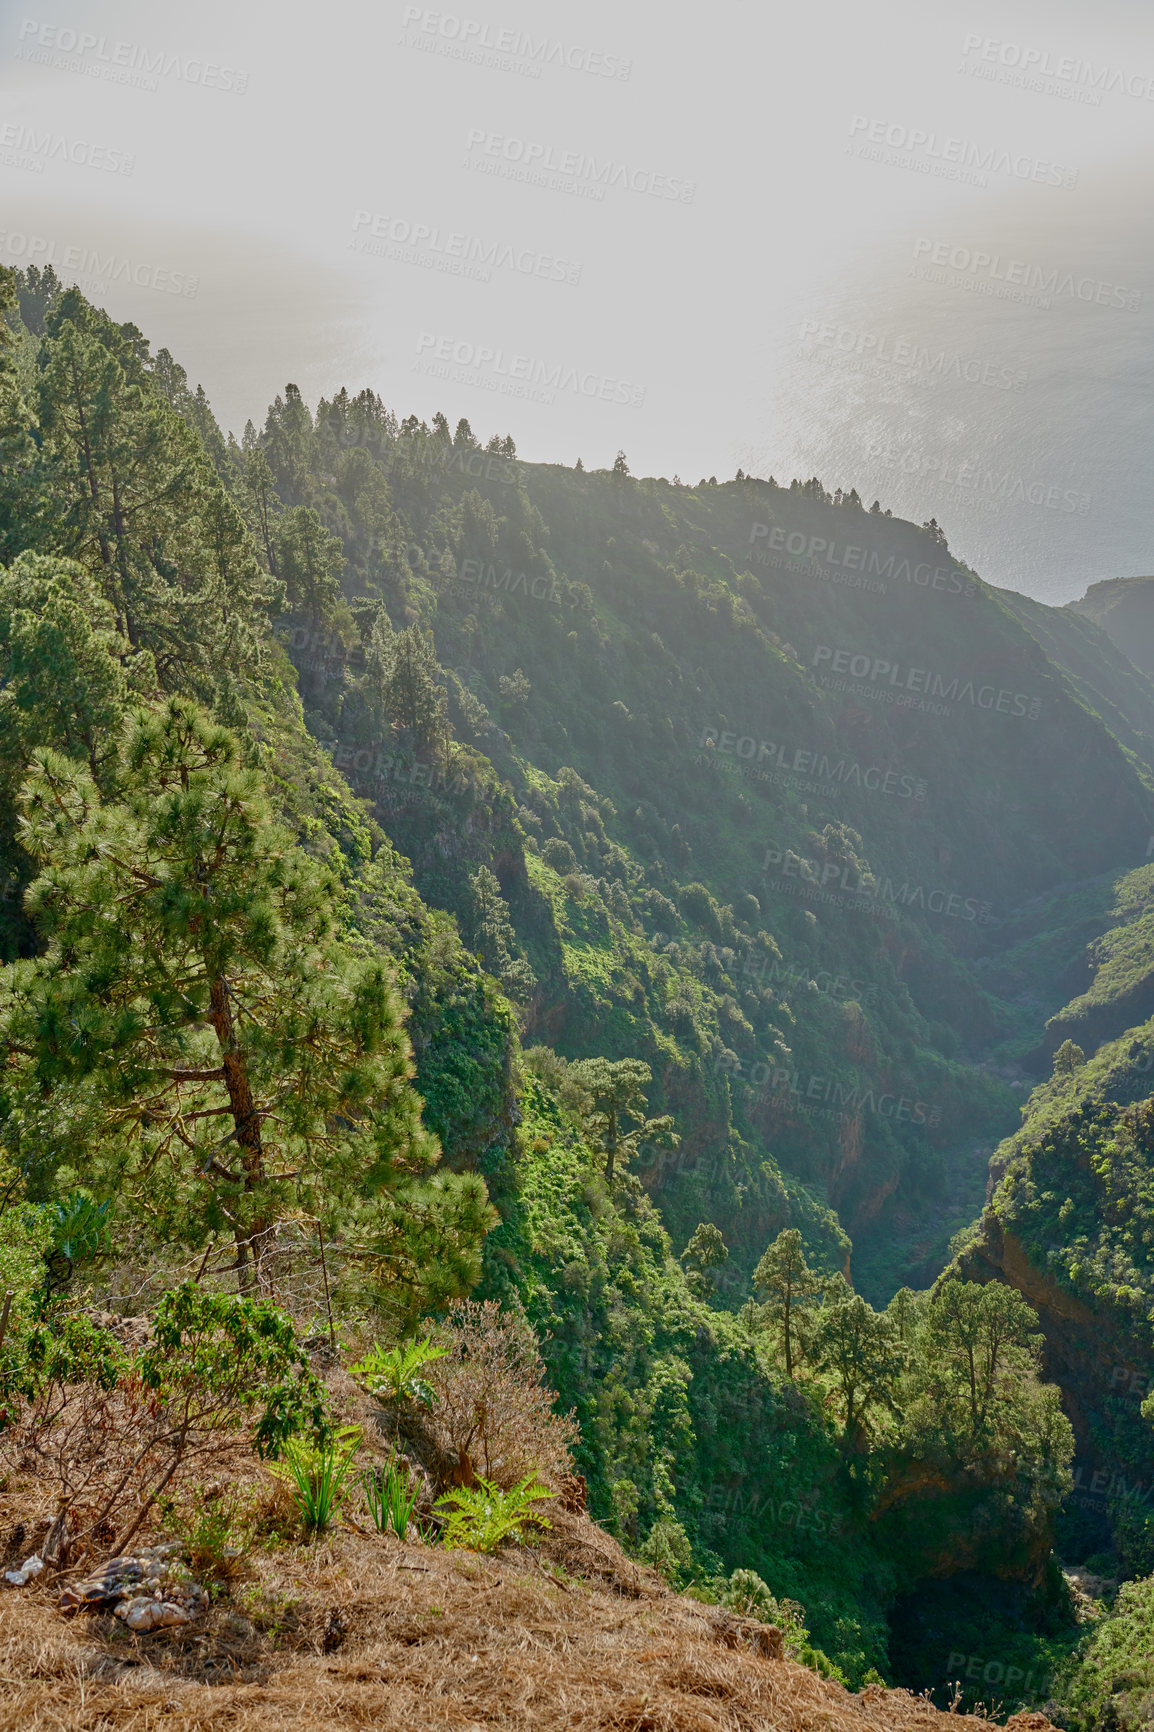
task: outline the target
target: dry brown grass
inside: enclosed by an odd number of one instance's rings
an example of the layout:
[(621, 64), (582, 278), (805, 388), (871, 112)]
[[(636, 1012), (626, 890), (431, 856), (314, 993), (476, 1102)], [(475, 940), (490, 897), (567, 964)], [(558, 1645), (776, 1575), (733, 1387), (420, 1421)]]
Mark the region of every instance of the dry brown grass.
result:
[[(948, 1716), (904, 1692), (872, 1688), (856, 1696), (791, 1662), (765, 1657), (765, 1627), (674, 1594), (649, 1570), (637, 1566), (586, 1516), (549, 1503), (550, 1529), (489, 1559), (367, 1532), (367, 1516), (353, 1497), (338, 1528), (310, 1546), (283, 1537), (297, 1530), (285, 1488), (250, 1459), (197, 1489), (200, 1500), (226, 1496), (248, 1511), (252, 1552), (221, 1567), (208, 1617), (178, 1628), (133, 1634), (113, 1617), (83, 1612), (68, 1620), (56, 1609), (63, 1578), (0, 1593), (0, 1732), (139, 1732), (162, 1727), (191, 1732), (370, 1727), (385, 1732), (760, 1732), (990, 1732), (986, 1721)], [(481, 1401), (497, 1437), (527, 1445), (537, 1389), (528, 1403), (505, 1399), (506, 1347), (494, 1353), (487, 1319), (477, 1319), (480, 1343), (462, 1354), (458, 1421), (471, 1424)], [(51, 1484), (25, 1476), (0, 1491), (0, 1567), (9, 1568), (42, 1544), (56, 1508)], [(342, 1420), (361, 1423), (365, 1464), (388, 1453), (388, 1427), (345, 1372), (333, 1369), (327, 1381)], [(1048, 1732), (1037, 1715), (1013, 1732)], [(101, 1555), (97, 1547), (75, 1561), (81, 1572)], [(565, 1466), (564, 1437), (556, 1437), (557, 1467)], [(189, 1532), (178, 1506), (166, 1519)]]
[(58, 1585), (7, 1591), (0, 1599), (0, 1730), (174, 1728), (254, 1732), (283, 1728), (373, 1727), (389, 1732), (502, 1728), (512, 1732), (751, 1732), (766, 1727), (791, 1732), (988, 1732), (987, 1722), (945, 1715), (903, 1692), (871, 1689), (857, 1697), (789, 1662), (764, 1658), (746, 1644), (759, 1627), (669, 1592), (652, 1573), (635, 1567), (588, 1518), (552, 1509), (554, 1527), (531, 1552), (516, 1547), (490, 1560), (361, 1533), (346, 1525), (318, 1543), (265, 1553), (204, 1622), (181, 1629), (134, 1636), (113, 1619), (83, 1614), (68, 1622), (55, 1610)]

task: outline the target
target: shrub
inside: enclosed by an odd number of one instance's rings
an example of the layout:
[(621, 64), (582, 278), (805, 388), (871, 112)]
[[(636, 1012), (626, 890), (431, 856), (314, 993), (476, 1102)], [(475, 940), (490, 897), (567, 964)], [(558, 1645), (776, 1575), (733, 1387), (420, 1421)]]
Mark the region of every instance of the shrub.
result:
[(723, 938), (718, 907), (709, 890), (698, 881), (683, 887), (680, 896), (681, 909), (687, 921), (707, 932), (711, 937), (718, 941)]
[(561, 837), (551, 837), (542, 844), (541, 853), (542, 857), (549, 866), (561, 876), (577, 871), (577, 860), (571, 844)]
[(158, 1500), (158, 1508), (167, 1528), (178, 1536), (191, 1571), (198, 1581), (232, 1582), (243, 1570), (245, 1558), (254, 1541), (257, 1513), (251, 1489), (231, 1481), (192, 1485), (181, 1501)]
[(652, 1567), (672, 1586), (682, 1586), (692, 1569), (693, 1561), (692, 1545), (681, 1523), (670, 1516), (664, 1515), (658, 1518), (640, 1549), (641, 1559)]
[(496, 1302), (460, 1301), (452, 1307), (449, 1320), (439, 1330), (439, 1340), (447, 1351), (430, 1369), (430, 1378), (438, 1395), (437, 1415), (466, 1479), (474, 1474), (507, 1489), (535, 1473), (551, 1488), (572, 1472), (571, 1449), (580, 1437), (574, 1418), (555, 1414), (534, 1332), (522, 1317), (502, 1312)]
[(676, 930), (680, 923), (680, 915), (675, 904), (655, 889), (646, 889), (641, 899), (649, 919), (668, 934)]
[(519, 1484), (505, 1491), (487, 1479), (480, 1478), (475, 1486), (458, 1488), (437, 1500), (437, 1507), (444, 1506), (450, 1510), (441, 1541), (446, 1548), (462, 1547), (490, 1554), (508, 1537), (520, 1538), (524, 1525), (531, 1523), (547, 1529), (552, 1525), (547, 1518), (532, 1509), (532, 1504), (550, 1497), (548, 1489), (528, 1476)]
[(776, 1598), (760, 1575), (749, 1569), (735, 1569), (721, 1592), (722, 1603), (740, 1614), (780, 1628), (783, 1633), (787, 1656), (795, 1659), (809, 1647), (809, 1633), (805, 1625), (805, 1610), (794, 1600)]
[(86, 1535), (102, 1535), (119, 1522), (112, 1551), (125, 1549), (157, 1501), (195, 1466), (202, 1472), (241, 1450), (275, 1458), (290, 1438), (307, 1428), (319, 1439), (328, 1434), (323, 1389), (296, 1343), (289, 1319), (269, 1302), (206, 1292), (190, 1281), (164, 1294), (153, 1318), (152, 1341), (137, 1358), (130, 1358), (111, 1335), (80, 1315), (37, 1325), (29, 1334), (19, 1417), (0, 1437), (0, 1450), (14, 1466), (33, 1470), (46, 1479)]

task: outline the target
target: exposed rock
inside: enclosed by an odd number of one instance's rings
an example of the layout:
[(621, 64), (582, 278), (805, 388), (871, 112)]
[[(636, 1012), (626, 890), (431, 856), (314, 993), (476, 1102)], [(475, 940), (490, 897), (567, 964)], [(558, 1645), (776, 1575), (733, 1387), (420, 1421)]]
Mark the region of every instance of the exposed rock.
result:
[(157, 1628), (180, 1625), (191, 1621), (192, 1614), (183, 1606), (173, 1601), (155, 1599), (146, 1594), (122, 1602), (117, 1606), (114, 1615), (135, 1631), (146, 1631)]
[(37, 1554), (32, 1554), (18, 1569), (5, 1572), (5, 1580), (13, 1586), (21, 1587), (41, 1573), (44, 1567), (44, 1560)]
[(192, 1579), (186, 1567), (174, 1555), (179, 1549), (174, 1543), (146, 1549), (138, 1554), (113, 1558), (83, 1580), (68, 1586), (61, 1595), (59, 1609), (65, 1612), (114, 1608), (114, 1614), (134, 1630), (142, 1631), (184, 1624), (203, 1614), (209, 1603), (204, 1589)]

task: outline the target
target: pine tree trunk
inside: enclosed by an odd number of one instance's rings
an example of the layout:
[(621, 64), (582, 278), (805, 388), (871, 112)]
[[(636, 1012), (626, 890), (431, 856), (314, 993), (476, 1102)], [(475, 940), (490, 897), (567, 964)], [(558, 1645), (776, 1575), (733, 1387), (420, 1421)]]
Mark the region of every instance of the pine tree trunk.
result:
[[(243, 1054), (236, 1036), (226, 981), (221, 975), (210, 978), (210, 1019), (218, 1040), (237, 1144), (243, 1161), (245, 1193), (250, 1195), (264, 1179), (264, 1167), (260, 1116), (256, 1108)], [(260, 1280), (260, 1252), (270, 1233), (271, 1222), (259, 1219), (248, 1223), (238, 1222), (236, 1230), (239, 1286), (246, 1291)]]

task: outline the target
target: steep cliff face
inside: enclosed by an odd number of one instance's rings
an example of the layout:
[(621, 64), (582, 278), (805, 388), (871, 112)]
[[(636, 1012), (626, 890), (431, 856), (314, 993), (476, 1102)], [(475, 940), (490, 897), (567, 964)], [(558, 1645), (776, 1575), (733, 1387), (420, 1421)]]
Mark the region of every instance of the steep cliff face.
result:
[(1148, 1024), (1035, 1091), (1022, 1130), (999, 1149), (994, 1161), (1005, 1169), (975, 1238), (960, 1252), (954, 1268), (967, 1280), (1002, 1280), (1022, 1293), (1037, 1311), (1043, 1335), (1045, 1375), (1059, 1386), (1076, 1441), (1075, 1488), (1067, 1503), (1062, 1542), (1085, 1553), (1113, 1545), (1126, 1565), (1137, 1570), (1154, 1568), (1154, 1428), (1141, 1410), (1154, 1385), (1154, 1259), (1154, 1101), (1145, 1098), (1152, 1032)]
[(1096, 623), (1138, 668), (1149, 675), (1154, 674), (1154, 577), (1134, 577), (1101, 581), (1090, 586), (1083, 598), (1070, 604), (1068, 610)]
[(1144, 1393), (1149, 1387), (1149, 1358), (1138, 1351), (1133, 1338), (1108, 1308), (1090, 1306), (1063, 1287), (1032, 1259), (1023, 1242), (991, 1214), (983, 1224), (983, 1236), (962, 1255), (957, 1266), (964, 1279), (978, 1281), (1001, 1280), (1023, 1294), (1037, 1312), (1044, 1338), (1043, 1375), (1062, 1390), (1062, 1403), (1075, 1435), (1074, 1488), (1070, 1502), (1079, 1519), (1078, 1527), (1107, 1543), (1111, 1537), (1110, 1499), (1142, 1496), (1133, 1492), (1134, 1470), (1102, 1422), (1111, 1406), (1117, 1406), (1119, 1391)]

